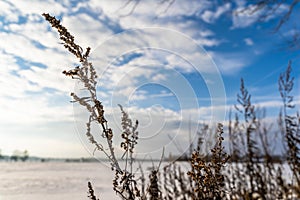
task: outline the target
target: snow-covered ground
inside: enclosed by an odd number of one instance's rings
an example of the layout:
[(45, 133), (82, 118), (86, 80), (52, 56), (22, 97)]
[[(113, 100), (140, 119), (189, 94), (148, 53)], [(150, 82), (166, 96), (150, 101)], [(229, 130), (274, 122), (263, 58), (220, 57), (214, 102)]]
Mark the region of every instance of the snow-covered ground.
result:
[(58, 200), (63, 199), (82, 200), (87, 199), (87, 182), (91, 181), (95, 187), (96, 193), (100, 199), (118, 199), (114, 194), (112, 187), (112, 181), (113, 175), (111, 169), (100, 163), (74, 163), (52, 162), (45, 163), (33, 162), (24, 162), (26, 163), (18, 162), (12, 163), (4, 162), (0, 162), (0, 200)]
[[(115, 194), (112, 188), (113, 173), (110, 168), (102, 163), (75, 163), (53, 162), (47, 162), (43, 163), (37, 162), (0, 162), (0, 200), (63, 200), (67, 199), (78, 200), (82, 200), (87, 199), (87, 182), (91, 181), (96, 192), (97, 197), (101, 199), (111, 199), (109, 200), (119, 199)], [(284, 177), (290, 180), (291, 176), (289, 172), (288, 165), (284, 163)], [(180, 163), (183, 171), (187, 171), (189, 168), (189, 163)], [(151, 162), (143, 163), (143, 169), (145, 170), (153, 165)], [(148, 178), (148, 173), (144, 175)], [(166, 163), (162, 163), (163, 167)]]
[[(110, 168), (108, 162), (103, 163), (99, 162), (89, 163), (77, 163), (55, 162), (47, 162), (43, 163), (39, 162), (0, 162), (0, 200), (64, 200), (68, 199), (77, 200), (82, 200), (87, 199), (87, 190), (88, 192), (87, 183), (88, 181), (92, 182), (95, 191), (98, 198), (111, 200), (120, 199), (115, 193), (112, 188), (112, 181), (114, 177), (114, 173)], [(149, 167), (158, 165), (158, 163), (144, 162), (143, 165), (143, 170), (146, 177), (149, 175)], [(161, 164), (164, 166), (165, 162)]]

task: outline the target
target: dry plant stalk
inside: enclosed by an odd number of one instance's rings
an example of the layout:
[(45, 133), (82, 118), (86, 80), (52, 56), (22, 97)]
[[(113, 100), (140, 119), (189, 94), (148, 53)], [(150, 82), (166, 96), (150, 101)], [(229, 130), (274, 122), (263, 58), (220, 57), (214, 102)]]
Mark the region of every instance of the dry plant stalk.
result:
[(88, 197), (92, 200), (98, 200), (100, 199), (96, 197), (94, 193), (94, 190), (91, 183), (89, 181), (88, 183)]
[[(74, 103), (78, 103), (85, 108), (90, 114), (88, 121), (86, 124), (87, 128), (86, 136), (93, 145), (95, 145), (95, 150), (102, 151), (110, 161), (112, 168), (115, 172), (115, 178), (113, 181), (113, 189), (124, 199), (134, 199), (140, 196), (140, 192), (137, 186), (136, 181), (132, 172), (133, 154), (134, 148), (137, 143), (138, 135), (137, 129), (138, 125), (138, 121), (133, 125), (127, 114), (120, 105), (122, 115), (123, 113), (122, 122), (123, 132), (122, 137), (125, 141), (121, 143), (121, 147), (125, 150), (124, 155), (126, 155), (126, 164), (125, 169), (122, 170), (117, 159), (113, 145), (113, 137), (114, 135), (112, 130), (109, 126), (104, 114), (104, 108), (100, 100), (97, 99), (97, 93), (96, 89), (97, 83), (97, 75), (95, 69), (92, 64), (88, 59), (89, 54), (91, 49), (88, 47), (84, 53), (83, 49), (79, 45), (75, 43), (74, 36), (70, 34), (66, 28), (60, 24), (60, 21), (48, 14), (44, 13), (43, 16), (51, 25), (51, 26), (57, 30), (64, 46), (67, 50), (78, 58), (81, 65), (69, 70), (63, 71), (63, 74), (79, 81), (83, 84), (84, 89), (90, 95), (81, 97), (72, 92), (71, 94)], [(103, 131), (102, 136), (106, 141), (107, 149), (102, 144), (95, 140), (91, 130), (91, 123), (95, 123), (99, 124)], [(129, 171), (127, 165), (128, 161), (131, 168)]]
[(223, 131), (223, 125), (219, 123), (217, 131), (218, 136), (218, 141), (214, 148), (211, 150), (212, 154), (212, 159), (210, 163), (205, 162), (198, 151), (194, 151), (192, 155), (191, 162), (192, 169), (188, 172), (188, 176), (192, 178), (194, 191), (196, 194), (196, 199), (221, 199), (225, 197), (225, 193), (224, 189), (225, 183), (224, 184), (225, 179), (224, 175), (220, 172), (225, 165), (230, 157), (224, 152), (224, 148), (222, 145), (222, 141), (225, 139), (222, 137)]
[(283, 109), (280, 114), (279, 121), (280, 126), (285, 139), (286, 150), (288, 163), (293, 174), (293, 179), (295, 179), (295, 183), (292, 183), (293, 187), (293, 190), (297, 193), (297, 197), (300, 198), (300, 117), (298, 111), (296, 116), (292, 116), (288, 111), (294, 109), (295, 105), (293, 103), (293, 97), (291, 93), (294, 83), (293, 84), (294, 79), (291, 75), (291, 62), (289, 62), (286, 71), (280, 75), (278, 82), (279, 86), (279, 90), (283, 103)]
[[(43, 15), (53, 28), (57, 29), (58, 32), (65, 48), (79, 59), (81, 66), (78, 66), (73, 69), (67, 71), (63, 71), (64, 74), (80, 81), (84, 84), (84, 89), (89, 92), (89, 96), (81, 97), (78, 96), (74, 93), (70, 93), (74, 100), (73, 102), (77, 102), (81, 105), (86, 108), (90, 115), (87, 125), (87, 132), (86, 134), (90, 142), (95, 145), (96, 149), (102, 151), (107, 155), (111, 162), (113, 167), (118, 171), (121, 171), (120, 167), (116, 158), (112, 144), (113, 133), (111, 128), (109, 128), (106, 120), (104, 116), (104, 111), (103, 107), (101, 103), (97, 98), (96, 89), (97, 80), (97, 75), (95, 70), (92, 64), (88, 61), (88, 57), (90, 52), (89, 46), (84, 53), (80, 46), (75, 43), (74, 38), (68, 31), (65, 27), (61, 25), (59, 20), (52, 16), (44, 13)], [(95, 141), (94, 137), (91, 132), (91, 122), (98, 122), (101, 126), (103, 130), (103, 137), (107, 139), (108, 144), (110, 152), (106, 152), (102, 145)]]

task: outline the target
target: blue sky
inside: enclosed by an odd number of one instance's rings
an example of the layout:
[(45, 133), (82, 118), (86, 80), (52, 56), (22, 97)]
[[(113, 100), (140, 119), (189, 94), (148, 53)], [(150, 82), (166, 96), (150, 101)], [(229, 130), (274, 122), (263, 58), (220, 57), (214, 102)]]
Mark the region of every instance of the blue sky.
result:
[(240, 78), (244, 78), (246, 86), (252, 95), (253, 103), (265, 107), (267, 111), (266, 122), (275, 122), (281, 103), (277, 82), (279, 74), (286, 69), (288, 61), (292, 61), (295, 84), (293, 92), (295, 103), (299, 110), (300, 98), (299, 92), (300, 86), (299, 75), (300, 69), (299, 50), (290, 51), (287, 47), (287, 41), (292, 37), (300, 16), (298, 5), (288, 21), (278, 32), (272, 33), (280, 19), (287, 11), (289, 5), (283, 5), (274, 13), (262, 21), (258, 20), (259, 14), (234, 13), (249, 6), (244, 0), (239, 0), (221, 4), (216, 1), (176, 1), (165, 13), (166, 4), (159, 5), (157, 1), (141, 1), (132, 14), (128, 15), (133, 5), (124, 6), (124, 1), (106, 1), (88, 0), (84, 1), (64, 0), (29, 1), (5, 0), (0, 2), (0, 139), (0, 148), (4, 154), (10, 154), (16, 149), (23, 150), (27, 149), (31, 155), (55, 157), (74, 157), (89, 156), (93, 148), (86, 140), (84, 126), (86, 116), (78, 106), (71, 104), (69, 94), (75, 90), (80, 93), (80, 86), (63, 76), (61, 72), (77, 64), (77, 60), (65, 50), (58, 39), (58, 35), (41, 16), (44, 11), (58, 17), (75, 37), (77, 42), (84, 48), (90, 46), (92, 50), (91, 57), (99, 75), (98, 97), (105, 105), (108, 118), (117, 135), (120, 131), (120, 112), (116, 104), (121, 103), (131, 115), (133, 119), (137, 118), (140, 122), (140, 145), (138, 152), (144, 155), (158, 155), (164, 146), (168, 152), (178, 153), (174, 144), (179, 143), (182, 149), (188, 147), (188, 124), (191, 123), (192, 133), (198, 130), (197, 124), (204, 122), (211, 123), (218, 121), (227, 121), (225, 114), (236, 102), (236, 97), (240, 84)]

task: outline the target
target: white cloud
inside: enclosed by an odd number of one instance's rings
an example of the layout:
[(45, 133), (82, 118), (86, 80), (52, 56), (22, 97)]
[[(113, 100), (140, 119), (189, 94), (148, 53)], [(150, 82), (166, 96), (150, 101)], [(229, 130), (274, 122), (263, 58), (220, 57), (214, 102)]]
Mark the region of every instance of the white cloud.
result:
[(13, 7), (12, 7), (10, 3), (5, 1), (1, 1), (0, 4), (0, 16), (4, 16), (5, 21), (10, 22), (17, 22), (18, 20), (18, 16), (19, 14), (17, 10)]
[(253, 14), (241, 13), (237, 14), (233, 13), (232, 16), (232, 20), (233, 24), (232, 29), (239, 28), (243, 28), (248, 27), (255, 23), (258, 20), (259, 16), (259, 12)]
[(19, 68), (19, 67), (16, 63), (16, 58), (15, 60), (14, 56), (7, 54), (2, 50), (0, 52), (0, 66), (3, 66), (0, 69), (1, 70), (1, 74), (8, 73), (14, 70), (20, 69)]
[[(134, 16), (145, 16), (155, 18), (156, 16), (161, 17), (169, 17), (187, 15), (193, 15), (196, 13), (201, 12), (212, 5), (211, 1), (206, 0), (200, 3), (196, 0), (191, 0), (188, 4), (184, 1), (175, 1), (169, 8), (167, 12), (164, 12), (168, 6), (168, 2), (163, 4), (156, 1), (141, 1), (138, 3), (136, 8), (132, 14)], [(100, 6), (98, 1), (94, 0), (89, 1), (90, 7), (98, 9), (101, 8), (110, 15), (114, 15), (113, 17), (119, 18), (121, 16), (131, 17), (127, 16), (134, 7), (135, 3), (134, 1), (126, 6), (126, 2), (119, 0), (113, 2), (112, 4), (109, 0), (105, 0)]]
[(65, 27), (68, 27), (68, 30), (77, 38), (74, 40), (84, 48), (88, 47), (89, 46), (93, 50), (99, 45), (106, 39), (113, 34), (112, 30), (111, 30), (102, 22), (97, 19), (91, 18), (93, 17), (89, 15), (84, 13), (80, 13), (80, 14), (69, 16), (65, 16), (62, 21)]
[[(277, 99), (279, 100), (274, 100), (275, 98), (269, 97), (269, 100), (261, 101), (263, 102), (258, 102), (256, 105), (262, 108), (270, 109), (273, 108), (279, 109), (279, 108), (283, 107), (283, 103), (281, 99), (280, 100), (278, 96), (276, 99)], [(293, 99), (293, 104), (298, 107), (300, 106), (300, 100), (299, 96), (295, 96), (294, 101)]]
[(216, 7), (218, 8), (214, 11), (209, 10), (205, 10), (201, 16), (202, 20), (208, 23), (213, 23), (221, 16), (225, 13), (229, 11), (231, 8), (231, 7), (230, 3), (227, 3), (222, 6)]
[(254, 43), (251, 38), (245, 38), (244, 40), (245, 44), (249, 46), (253, 46)]
[(208, 10), (206, 11), (202, 14), (202, 17), (203, 21), (207, 22), (208, 23), (213, 23), (214, 12)]
[(17, 73), (23, 78), (36, 84), (41, 90), (47, 88), (51, 88), (64, 93), (70, 91), (71, 89), (74, 85), (74, 81), (67, 77), (66, 77), (61, 73), (62, 71), (63, 70), (58, 67), (56, 68), (52, 68), (42, 69), (38, 67), (32, 66), (30, 70), (22, 70)]
[[(49, 25), (46, 21), (42, 22), (37, 21), (35, 18), (36, 16), (39, 20), (43, 17), (39, 16), (38, 16), (29, 15), (28, 18), (28, 22), (23, 24), (16, 24), (18, 23), (13, 24), (9, 24), (6, 28), (6, 30), (15, 33), (18, 37), (22, 36), (31, 42), (36, 42), (48, 48), (56, 48), (61, 49), (62, 47), (63, 46), (58, 43), (58, 34), (53, 30), (54, 31), (49, 31)], [(32, 19), (31, 20), (31, 16), (34, 18)]]
[[(151, 107), (146, 108), (130, 107), (125, 109), (133, 120), (138, 119), (139, 121), (139, 139), (137, 149), (138, 156), (143, 157), (146, 155), (156, 158), (159, 158), (162, 152), (162, 148), (165, 147), (165, 152), (167, 156), (171, 152), (174, 154), (184, 153), (178, 151), (175, 146), (174, 142), (179, 143), (184, 147), (188, 147), (188, 136), (187, 127), (189, 118), (184, 119), (182, 113), (173, 111), (162, 107), (158, 105), (154, 105)], [(112, 109), (107, 109), (108, 117), (107, 119), (111, 122), (110, 124), (113, 128), (115, 135), (114, 140), (117, 144), (122, 140), (119, 133), (122, 130), (120, 124), (120, 111), (117, 107)], [(193, 137), (196, 133), (197, 125), (197, 121), (192, 121), (192, 125)], [(190, 118), (194, 120), (196, 118)]]
[(278, 101), (274, 100), (269, 100), (271, 101), (264, 101), (256, 104), (260, 107), (265, 108), (273, 108), (271, 107), (275, 108), (279, 108), (283, 105), (282, 102), (283, 101), (276, 100)]
[(209, 52), (216, 64), (216, 65), (222, 73), (227, 74), (234, 74), (239, 72), (242, 68), (246, 67), (249, 63), (249, 57), (248, 57), (243, 53), (223, 53), (213, 52)]
[(221, 45), (221, 41), (220, 41), (216, 39), (198, 38), (200, 39), (196, 39), (197, 43), (202, 46), (209, 47), (218, 46), (220, 43)]
[[(275, 12), (271, 12), (268, 7), (263, 8), (253, 12), (256, 8), (257, 7), (252, 4), (246, 6), (243, 1), (243, 3), (239, 4), (237, 4), (238, 6), (235, 11), (235, 12), (232, 13), (232, 22), (233, 24), (231, 28), (234, 29), (239, 28), (243, 28), (248, 27), (252, 25), (256, 22), (261, 19), (265, 22), (266, 22), (279, 16), (288, 10), (288, 5), (282, 4), (284, 5), (280, 5), (279, 10), (278, 8)], [(274, 8), (275, 7), (279, 5), (273, 4)], [(266, 13), (266, 17), (262, 19), (262, 18)]]
[(155, 74), (152, 78), (153, 81), (156, 82), (160, 81), (168, 79), (166, 78), (168, 77), (164, 74)]
[[(1, 98), (3, 102), (0, 107), (1, 113), (0, 118), (2, 124), (12, 125), (12, 124), (16, 123), (21, 126), (22, 125), (30, 125), (34, 126), (40, 123), (55, 122), (67, 122), (65, 121), (71, 122), (73, 121), (72, 110), (72, 105), (68, 105), (68, 101), (66, 101), (66, 104), (61, 106), (49, 105), (51, 101), (55, 101), (51, 98), (52, 94), (44, 94), (44, 97), (29, 95), (25, 96), (22, 98), (15, 99), (9, 98)], [(63, 98), (60, 100), (66, 100), (69, 98)]]
[(171, 97), (175, 97), (175, 95), (171, 93), (164, 90), (162, 90), (158, 93), (154, 94), (149, 94), (149, 91), (145, 90), (138, 90), (133, 93), (135, 94), (133, 94), (129, 97), (130, 101), (138, 101), (145, 100), (149, 99), (147, 100), (158, 98), (164, 98)]
[(30, 37), (24, 36), (18, 34), (12, 33), (8, 33), (2, 32), (0, 35), (2, 41), (1, 42), (1, 49), (5, 50), (6, 53), (9, 54), (19, 57), (28, 62), (34, 62), (44, 64), (45, 66), (49, 66), (54, 67), (59, 65), (62, 66), (67, 66), (71, 64), (73, 59), (71, 59), (72, 55), (66, 54), (66, 51), (63, 51), (63, 47), (59, 48), (61, 49), (60, 51), (56, 49), (46, 49), (44, 50), (37, 47), (35, 45), (31, 40)]
[(61, 13), (66, 13), (68, 9), (67, 8), (68, 5), (65, 5), (60, 2), (60, 3), (53, 0), (44, 1), (36, 0), (25, 0), (21, 1), (15, 0), (10, 0), (10, 2), (13, 6), (15, 8), (20, 12), (20, 15), (27, 16), (25, 15), (31, 14), (35, 14), (40, 15), (45, 12), (46, 13), (48, 12), (56, 16), (63, 14)]
[(130, 95), (129, 99), (132, 101), (136, 101), (145, 100), (147, 97), (148, 91), (143, 90), (139, 90), (135, 92), (133, 93), (135, 94)]
[[(125, 29), (132, 28), (159, 27), (169, 28), (174, 30), (179, 31), (193, 38), (198, 41), (200, 45), (207, 46), (217, 46), (220, 42), (215, 39), (209, 38), (213, 33), (203, 26), (199, 27), (201, 23), (198, 22), (201, 20), (185, 20), (182, 16), (194, 15), (200, 12), (201, 13), (212, 6), (212, 2), (208, 1), (204, 1), (200, 3), (197, 1), (190, 1), (188, 4), (184, 1), (177, 1), (171, 6), (167, 12), (161, 14), (161, 10), (164, 10), (164, 5), (160, 4), (156, 1), (140, 1), (137, 7), (132, 14), (125, 17), (121, 17), (119, 16), (130, 12), (131, 6), (124, 8), (121, 6), (126, 4), (121, 1), (117, 1), (113, 3), (106, 1), (100, 4), (95, 1), (89, 1), (89, 7), (95, 11), (102, 10), (106, 15), (108, 17), (119, 23), (121, 27)], [(228, 7), (229, 4), (226, 4), (222, 7), (217, 8), (217, 12), (214, 17), (217, 18), (221, 16), (225, 11)], [(156, 8), (154, 9), (148, 9), (150, 8)]]
[[(187, 87), (190, 83), (183, 77), (183, 73), (189, 73), (198, 72), (204, 74), (214, 74), (218, 75), (218, 71), (211, 60), (208, 54), (192, 40), (185, 36), (169, 30), (159, 28), (157, 29), (144, 29), (137, 31), (130, 31), (117, 35), (111, 39), (102, 44), (99, 48), (92, 52), (92, 57), (95, 61), (93, 66), (96, 66), (99, 73), (101, 87), (106, 89), (114, 95), (114, 99), (118, 99), (119, 103), (124, 102), (139, 86), (152, 82), (173, 87), (180, 83), (180, 87)], [(123, 64), (125, 56), (136, 54), (135, 53), (142, 55), (124, 63)], [(115, 62), (119, 66), (114, 66)], [(116, 46), (119, 48), (111, 48)]]
[[(175, 1), (173, 5), (169, 8), (168, 12), (162, 14), (162, 16), (169, 16), (171, 17), (180, 15), (179, 16), (185, 15), (190, 16), (195, 14), (200, 13), (209, 8), (212, 6), (212, 2), (208, 0), (205, 0), (200, 3), (196, 0), (193, 0), (188, 3), (187, 3), (184, 1)], [(157, 12), (161, 12), (159, 9)], [(145, 8), (147, 6), (146, 4)]]

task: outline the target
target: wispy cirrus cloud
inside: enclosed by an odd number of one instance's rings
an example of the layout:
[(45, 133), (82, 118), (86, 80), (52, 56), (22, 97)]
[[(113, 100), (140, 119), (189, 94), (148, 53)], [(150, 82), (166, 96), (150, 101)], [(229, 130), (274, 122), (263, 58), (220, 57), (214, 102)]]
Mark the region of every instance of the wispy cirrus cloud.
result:
[(248, 66), (249, 62), (248, 55), (247, 53), (235, 53), (213, 52), (209, 52), (209, 53), (212, 57), (216, 63), (216, 64), (220, 70), (223, 74), (228, 74), (230, 75), (237, 74), (239, 71)]

